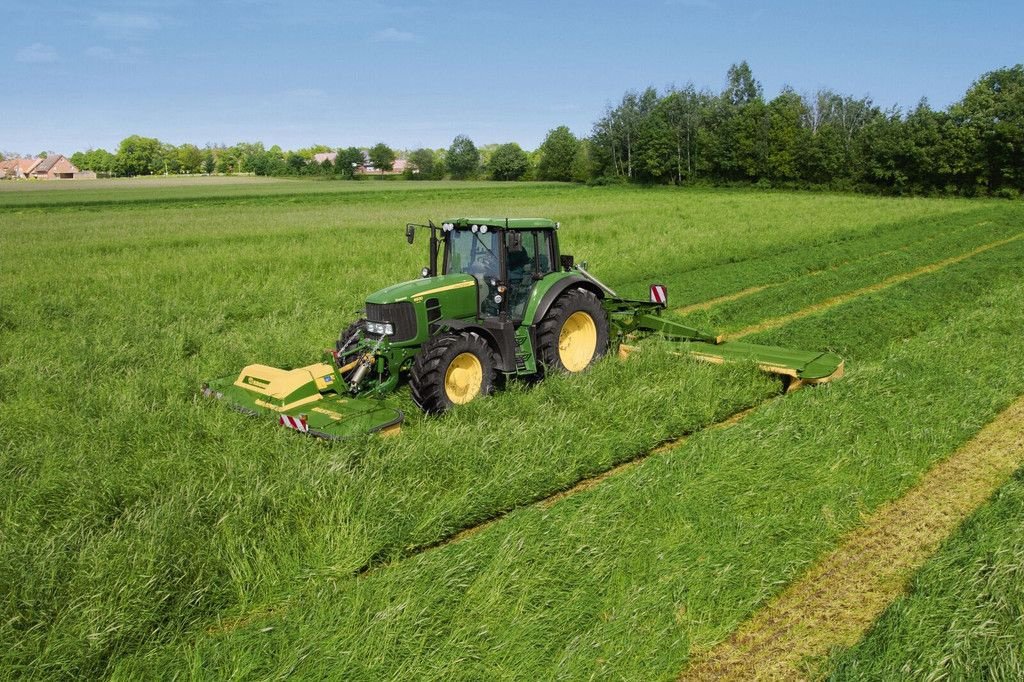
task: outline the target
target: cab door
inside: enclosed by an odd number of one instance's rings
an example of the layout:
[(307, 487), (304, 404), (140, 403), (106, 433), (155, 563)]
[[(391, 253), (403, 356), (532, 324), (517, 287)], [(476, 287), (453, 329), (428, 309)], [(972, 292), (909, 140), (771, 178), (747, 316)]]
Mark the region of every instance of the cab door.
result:
[(508, 297), (508, 310), (510, 318), (517, 323), (523, 319), (533, 286), (547, 274), (553, 271), (554, 256), (551, 230), (521, 230), (506, 232), (506, 262)]

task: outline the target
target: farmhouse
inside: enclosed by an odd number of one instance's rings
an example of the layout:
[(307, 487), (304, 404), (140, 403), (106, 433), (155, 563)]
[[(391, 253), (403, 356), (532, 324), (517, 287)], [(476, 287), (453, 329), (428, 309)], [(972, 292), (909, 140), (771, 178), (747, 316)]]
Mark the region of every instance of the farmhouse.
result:
[(364, 163), (355, 170), (356, 174), (367, 175), (400, 175), (409, 167), (409, 163), (406, 159), (400, 158), (396, 159), (393, 164), (391, 170), (382, 170), (375, 167), (369, 157), (368, 151), (363, 150)]
[(34, 166), (29, 177), (40, 179), (73, 179), (76, 174), (80, 172), (78, 168), (71, 163), (65, 156), (59, 155), (52, 155), (40, 160), (38, 164)]
[(42, 159), (36, 159), (17, 158), (0, 161), (0, 179), (12, 178), (17, 179), (27, 178), (34, 168), (39, 164)]
[(57, 154), (43, 158), (22, 158), (0, 161), (0, 179), (25, 179), (29, 178), (49, 180), (54, 179), (91, 179), (96, 177), (94, 172), (88, 171), (82, 172), (63, 155)]

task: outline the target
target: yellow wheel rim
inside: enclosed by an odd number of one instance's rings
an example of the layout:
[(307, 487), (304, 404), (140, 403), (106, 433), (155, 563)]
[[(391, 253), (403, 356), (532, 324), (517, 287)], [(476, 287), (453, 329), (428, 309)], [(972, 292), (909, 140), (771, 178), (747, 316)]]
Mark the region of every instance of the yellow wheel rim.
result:
[(464, 352), (455, 357), (447, 368), (445, 375), (445, 391), (448, 398), (452, 403), (459, 405), (470, 402), (480, 393), (483, 379), (483, 368), (479, 359), (474, 353)]
[(597, 347), (597, 329), (595, 321), (588, 312), (578, 311), (571, 315), (564, 323), (559, 335), (559, 356), (563, 366), (570, 372), (579, 372), (586, 368), (593, 358)]

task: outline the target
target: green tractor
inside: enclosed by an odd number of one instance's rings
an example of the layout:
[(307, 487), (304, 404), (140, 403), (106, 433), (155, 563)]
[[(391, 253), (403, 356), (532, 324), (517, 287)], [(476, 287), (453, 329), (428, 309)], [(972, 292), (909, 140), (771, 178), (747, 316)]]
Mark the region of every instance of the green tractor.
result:
[(806, 383), (823, 383), (843, 375), (843, 361), (835, 355), (731, 342), (662, 317), (668, 301), (665, 286), (652, 284), (650, 301), (623, 299), (558, 248), (558, 223), (546, 219), (458, 218), (436, 225), (406, 225), (406, 238), (411, 245), (418, 231), (429, 230), (429, 262), (418, 279), (387, 287), (368, 296), (364, 316), (342, 331), (333, 351), (326, 352), (324, 362), (293, 370), (251, 364), (238, 374), (203, 385), (202, 394), (226, 400), (234, 409), (251, 414), (275, 416), (281, 425), (318, 436), (336, 438), (374, 432), (395, 433), (405, 417), (387, 398), (406, 380), (416, 405), (429, 414), (440, 413), (491, 393), (503, 378), (582, 372), (612, 349), (624, 355), (634, 348), (623, 341), (652, 333), (677, 342), (683, 353), (710, 362), (754, 361), (765, 371), (783, 376), (790, 388)]

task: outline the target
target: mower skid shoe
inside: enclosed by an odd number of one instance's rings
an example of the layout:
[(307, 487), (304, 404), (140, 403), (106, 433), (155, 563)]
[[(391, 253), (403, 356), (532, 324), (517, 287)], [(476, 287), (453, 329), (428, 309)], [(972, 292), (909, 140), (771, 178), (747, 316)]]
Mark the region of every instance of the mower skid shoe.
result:
[(282, 426), (313, 436), (334, 440), (374, 433), (389, 435), (399, 432), (405, 415), (382, 399), (352, 397), (347, 394), (340, 395), (334, 391), (336, 377), (331, 366), (321, 363), (291, 370), (284, 370), (263, 365), (249, 365), (236, 377), (225, 377), (205, 384), (202, 389), (203, 395), (224, 400), (233, 409), (246, 414), (270, 419)]

